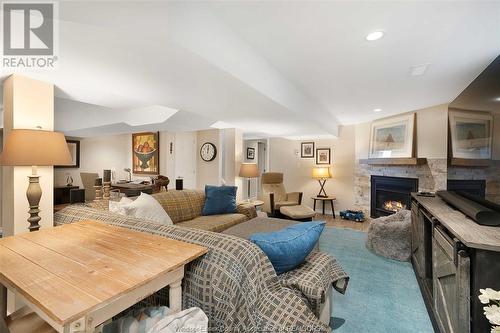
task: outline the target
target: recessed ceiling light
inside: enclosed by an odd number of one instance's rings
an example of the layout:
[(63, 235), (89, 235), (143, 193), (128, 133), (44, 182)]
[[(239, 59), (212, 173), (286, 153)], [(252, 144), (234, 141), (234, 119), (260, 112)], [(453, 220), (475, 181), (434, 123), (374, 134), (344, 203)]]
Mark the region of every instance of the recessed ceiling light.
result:
[(370, 33), (366, 36), (366, 40), (370, 41), (374, 41), (379, 39), (383, 37), (384, 36), (384, 32), (382, 31), (375, 31)]
[(498, 97), (494, 99), (495, 101), (500, 102), (500, 97)]
[(372, 111), (376, 112), (380, 112), (383, 110), (379, 108), (377, 108)]
[(429, 63), (425, 63), (423, 64), (415, 65), (411, 66), (411, 68), (410, 72), (412, 76), (420, 76), (424, 74), (427, 70), (430, 64)]

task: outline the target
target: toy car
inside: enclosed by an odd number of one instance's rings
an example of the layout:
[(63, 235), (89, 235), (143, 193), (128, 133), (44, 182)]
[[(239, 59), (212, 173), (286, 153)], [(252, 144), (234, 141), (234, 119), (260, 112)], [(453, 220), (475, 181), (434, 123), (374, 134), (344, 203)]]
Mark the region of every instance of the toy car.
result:
[(363, 222), (365, 219), (364, 214), (362, 211), (346, 210), (340, 212), (340, 217), (343, 219), (352, 220), (358, 222)]

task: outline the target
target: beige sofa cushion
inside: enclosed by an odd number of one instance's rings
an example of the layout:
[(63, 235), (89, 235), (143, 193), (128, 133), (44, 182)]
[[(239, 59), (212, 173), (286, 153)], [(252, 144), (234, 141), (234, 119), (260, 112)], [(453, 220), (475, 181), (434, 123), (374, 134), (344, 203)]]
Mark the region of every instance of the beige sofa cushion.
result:
[(248, 217), (243, 214), (234, 213), (236, 214), (225, 214), (219, 215), (201, 216), (197, 217), (191, 220), (178, 223), (176, 225), (180, 226), (205, 230), (215, 232), (220, 232), (229, 228), (244, 221), (248, 220)]

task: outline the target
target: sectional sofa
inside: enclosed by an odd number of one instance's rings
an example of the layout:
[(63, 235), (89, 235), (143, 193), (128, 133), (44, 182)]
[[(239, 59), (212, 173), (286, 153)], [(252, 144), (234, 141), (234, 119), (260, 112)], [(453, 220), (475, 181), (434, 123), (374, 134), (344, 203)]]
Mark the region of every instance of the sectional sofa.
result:
[[(199, 306), (209, 317), (209, 332), (331, 332), (327, 324), (330, 314), (328, 310), (327, 319), (319, 320), (332, 287), (343, 294), (347, 288), (348, 276), (334, 257), (319, 251), (314, 251), (306, 258), (306, 262), (293, 271), (277, 276), (267, 256), (254, 244), (242, 238), (202, 229), (209, 229), (221, 231), (247, 220), (255, 214), (255, 208), (243, 205), (238, 208), (239, 213), (205, 219), (201, 215), (201, 203), (204, 199), (203, 192), (193, 191), (173, 191), (154, 195), (176, 223), (172, 226), (160, 225), (148, 221), (115, 214), (101, 208), (90, 207), (86, 205), (72, 205), (56, 213), (54, 219), (56, 225), (75, 222), (90, 219), (113, 225), (150, 233), (205, 246), (210, 249), (207, 254), (188, 265), (183, 283), (183, 307)], [(208, 225), (202, 225), (206, 220)]]

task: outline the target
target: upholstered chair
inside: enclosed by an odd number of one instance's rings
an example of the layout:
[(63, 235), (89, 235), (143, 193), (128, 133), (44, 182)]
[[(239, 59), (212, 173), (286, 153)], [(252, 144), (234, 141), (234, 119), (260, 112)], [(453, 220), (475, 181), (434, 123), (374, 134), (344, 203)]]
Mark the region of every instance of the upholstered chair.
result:
[(279, 216), (280, 208), (284, 206), (292, 206), (301, 205), (303, 192), (295, 192), (287, 193), (283, 181), (283, 173), (271, 172), (261, 174), (261, 189), (259, 195), (259, 199), (263, 201), (264, 203), (262, 210), (272, 216)]

